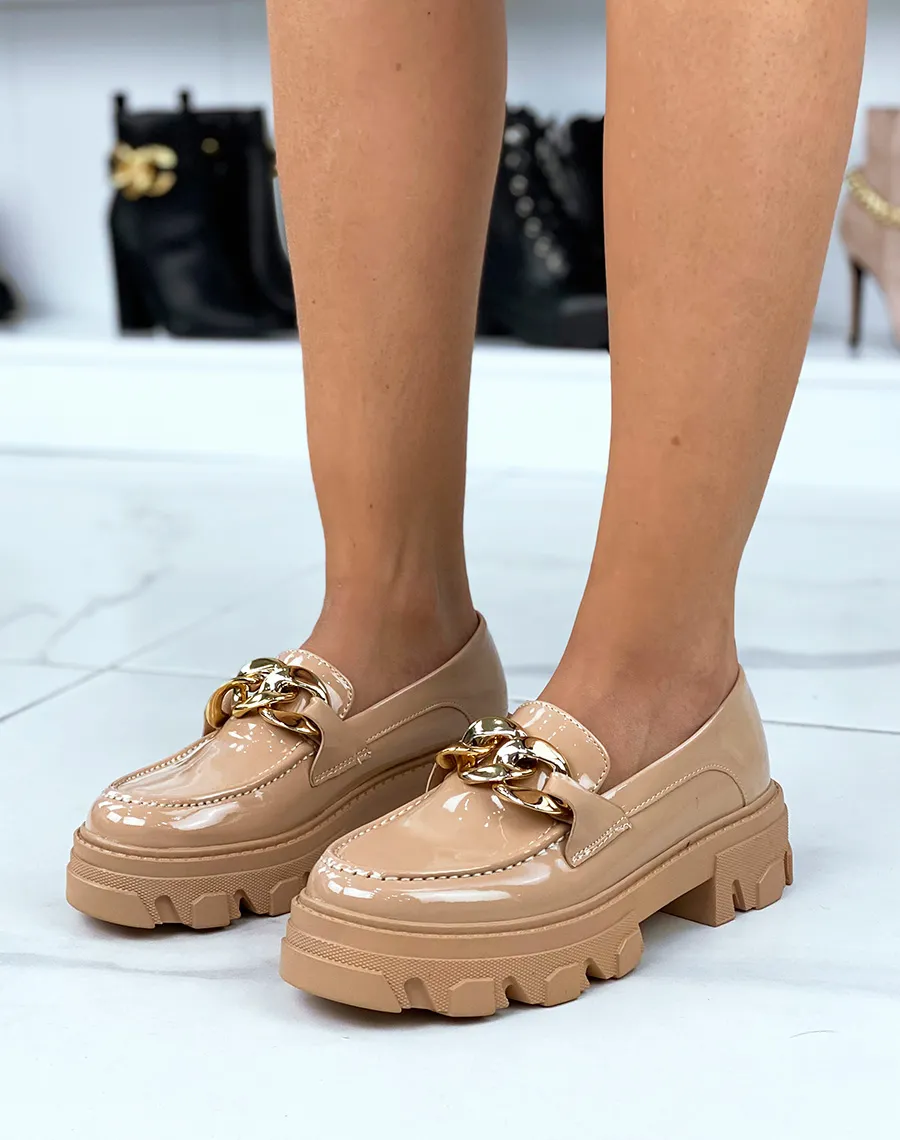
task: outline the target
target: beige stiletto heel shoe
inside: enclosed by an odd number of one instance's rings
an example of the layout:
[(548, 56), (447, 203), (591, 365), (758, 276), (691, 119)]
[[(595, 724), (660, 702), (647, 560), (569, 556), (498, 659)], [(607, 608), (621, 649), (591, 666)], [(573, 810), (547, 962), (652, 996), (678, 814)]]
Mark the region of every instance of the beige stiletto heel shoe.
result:
[(894, 340), (900, 348), (900, 109), (870, 109), (868, 116), (867, 158), (864, 166), (852, 171), (847, 180), (850, 192), (845, 201), (841, 216), (840, 231), (850, 260), (852, 299), (849, 344), (855, 348), (860, 344), (862, 336), (862, 312), (865, 277), (870, 273), (882, 288), (888, 307)]

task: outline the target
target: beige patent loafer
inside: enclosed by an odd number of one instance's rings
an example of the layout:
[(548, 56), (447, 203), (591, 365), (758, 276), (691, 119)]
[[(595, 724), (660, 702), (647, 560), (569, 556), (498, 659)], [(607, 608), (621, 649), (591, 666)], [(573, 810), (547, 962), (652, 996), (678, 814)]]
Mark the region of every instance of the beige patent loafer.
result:
[(207, 706), (203, 736), (174, 756), (113, 782), (95, 802), (85, 823), (76, 831), (67, 878), (67, 901), (88, 915), (122, 925), (148, 928), (171, 921), (198, 928), (224, 927), (245, 908), (261, 914), (284, 914), (323, 850), (339, 836), (397, 808), (424, 789), (437, 752), (455, 740), (478, 709), (487, 706), (499, 714), (506, 712), (506, 687), (498, 655), (482, 618), (474, 635), (459, 653), (429, 676), (371, 707), (354, 714), (352, 684), (337, 669), (305, 650), (256, 661), (216, 691)]
[(616, 787), (603, 788), (610, 761), (601, 743), (567, 713), (542, 701), (525, 704), (510, 718), (488, 718), (471, 726), (459, 745), (442, 753), (436, 772), (446, 778), (416, 800), (333, 844), (320, 860), (292, 908), (282, 954), (282, 977), (302, 990), (353, 1005), (394, 1012), (415, 1006), (458, 1017), (491, 1014), (512, 1000), (549, 1006), (578, 997), (591, 978), (619, 978), (635, 968), (642, 954), (641, 922), (660, 909), (710, 926), (728, 922), (740, 910), (765, 907), (779, 899), (792, 874), (787, 815), (781, 788), (770, 779), (765, 738), (755, 703), (743, 674), (717, 713), (685, 743)]

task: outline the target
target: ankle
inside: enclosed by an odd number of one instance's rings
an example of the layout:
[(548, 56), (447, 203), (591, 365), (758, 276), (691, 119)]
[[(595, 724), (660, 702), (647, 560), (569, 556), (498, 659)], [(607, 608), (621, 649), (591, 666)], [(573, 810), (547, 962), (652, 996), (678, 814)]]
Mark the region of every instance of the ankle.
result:
[(465, 590), (446, 591), (439, 595), (365, 597), (346, 591), (336, 591), (327, 597), (319, 618), (304, 646), (326, 659), (350, 678), (355, 690), (354, 712), (360, 711), (423, 677), (446, 662), (465, 645), (475, 631), (477, 619), (466, 584)]
[(732, 689), (738, 674), (737, 659), (733, 649), (702, 661), (686, 661), (669, 669), (624, 667), (610, 664), (593, 666), (566, 656), (540, 696), (570, 713), (598, 737), (609, 753), (611, 765), (606, 787), (613, 787), (684, 742), (714, 714)]

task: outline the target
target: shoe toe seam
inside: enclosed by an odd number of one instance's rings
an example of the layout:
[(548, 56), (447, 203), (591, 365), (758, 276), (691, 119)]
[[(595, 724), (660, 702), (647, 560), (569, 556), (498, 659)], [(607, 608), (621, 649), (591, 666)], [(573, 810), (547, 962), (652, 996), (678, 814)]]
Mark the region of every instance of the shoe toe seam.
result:
[[(256, 782), (252, 786), (238, 792), (200, 798), (189, 801), (177, 801), (165, 799), (152, 800), (130, 795), (118, 791), (118, 785), (113, 784), (103, 794), (120, 802), (137, 804), (141, 806), (183, 808), (205, 806), (220, 803), (230, 802), (262, 790), (295, 771), (310, 756), (307, 754), (297, 759), (279, 774), (270, 779)], [(265, 771), (271, 771), (274, 765)]]
[[(327, 816), (318, 816), (306, 822), (313, 826), (326, 824), (340, 816), (343, 812), (378, 788), (406, 775), (406, 771), (392, 773), (344, 802)], [(251, 854), (289, 846), (297, 841), (297, 837), (275, 843), (249, 849)], [(109, 849), (90, 842), (79, 828), (80, 840), (88, 847), (105, 852)], [(122, 858), (137, 859), (144, 859), (149, 856), (116, 851), (115, 854)], [(153, 851), (155, 857), (159, 857), (160, 848), (147, 849)], [(191, 853), (190, 858), (202, 858), (206, 857)], [(207, 858), (222, 858), (220, 853)], [(88, 835), (95, 834), (87, 831)]]
[(208, 733), (194, 741), (179, 752), (153, 764), (138, 769), (111, 782), (104, 791), (104, 795), (114, 792), (123, 785), (131, 781), (161, 770), (191, 756), (194, 751), (199, 751), (202, 746), (212, 738), (213, 733)]
[[(488, 876), (517, 868), (560, 847), (564, 837), (562, 837), (537, 851), (521, 859), (503, 866), (479, 871), (423, 875), (387, 875), (377, 871), (369, 870), (345, 863), (327, 854), (323, 858), (323, 862), (332, 869), (341, 872), (385, 882), (410, 882), (454, 880)], [(548, 834), (554, 827), (550, 827), (543, 835)]]

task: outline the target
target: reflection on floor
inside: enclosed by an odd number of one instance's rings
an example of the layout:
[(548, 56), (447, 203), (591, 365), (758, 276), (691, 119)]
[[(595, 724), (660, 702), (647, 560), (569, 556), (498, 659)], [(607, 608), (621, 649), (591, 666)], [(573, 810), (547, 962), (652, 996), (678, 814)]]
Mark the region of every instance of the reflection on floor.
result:
[[(275, 975), (281, 919), (246, 919), (212, 936), (177, 930), (135, 935), (93, 924), (64, 906), (61, 884), (69, 837), (92, 795), (110, 778), (169, 752), (193, 736), (211, 684), (258, 654), (276, 652), (302, 639), (320, 599), (323, 559), (311, 489), (300, 471), (245, 461), (139, 461), (11, 456), (0, 458), (4, 527), (0, 614), (0, 744), (3, 760), (0, 940), (0, 1080), (11, 1137), (228, 1137), (276, 1135), (287, 1129), (343, 1137), (371, 1129), (401, 1134), (543, 1137), (557, 1129), (638, 1140), (891, 1136), (900, 1010), (900, 885), (894, 848), (900, 776), (900, 494), (773, 487), (767, 499), (741, 575), (738, 640), (769, 729), (773, 761), (792, 808), (797, 882), (779, 906), (714, 931), (665, 917), (647, 923), (645, 960), (629, 980), (595, 986), (577, 1003), (547, 1011), (516, 1007), (491, 1021), (462, 1026), (419, 1015), (393, 1019), (346, 1010), (295, 994)], [(474, 589), (504, 656), (514, 699), (536, 694), (563, 647), (585, 576), (602, 488), (596, 478), (512, 472), (472, 473), (467, 537)]]

